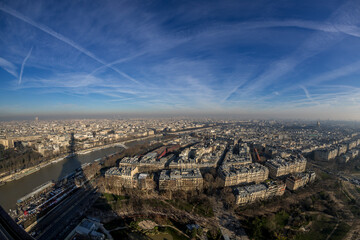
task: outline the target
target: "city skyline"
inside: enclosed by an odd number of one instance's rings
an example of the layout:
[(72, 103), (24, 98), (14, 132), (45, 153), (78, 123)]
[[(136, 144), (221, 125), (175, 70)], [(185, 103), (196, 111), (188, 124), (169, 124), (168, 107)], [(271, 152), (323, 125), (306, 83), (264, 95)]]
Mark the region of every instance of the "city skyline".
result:
[(135, 115), (232, 115), (257, 118), (289, 118), (345, 120), (360, 120), (360, 85), (357, 79), (359, 75), (360, 33), (360, 6), (357, 1), (305, 1), (301, 3), (286, 1), (277, 2), (259, 1), (254, 2), (214, 1), (201, 1), (181, 3), (166, 1), (141, 2), (135, 1), (107, 1), (103, 2), (89, 1), (85, 3), (66, 1), (52, 3), (45, 1), (1, 1), (0, 6), (0, 40), (2, 47), (0, 51), (0, 119), (16, 119), (30, 117), (56, 116)]

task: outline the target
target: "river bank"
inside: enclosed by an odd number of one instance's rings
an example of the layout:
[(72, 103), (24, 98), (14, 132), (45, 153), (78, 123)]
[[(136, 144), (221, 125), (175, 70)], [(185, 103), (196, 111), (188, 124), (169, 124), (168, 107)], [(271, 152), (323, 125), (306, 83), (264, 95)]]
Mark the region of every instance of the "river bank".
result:
[(90, 152), (86, 154), (79, 154), (75, 157), (70, 157), (58, 162), (50, 164), (43, 168), (19, 179), (8, 182), (4, 185), (0, 187), (0, 205), (6, 210), (15, 209), (17, 200), (21, 198), (30, 193), (39, 186), (49, 181), (57, 181), (62, 179), (75, 171), (81, 167), (85, 164), (90, 164), (98, 160), (116, 153), (123, 151), (124, 147), (114, 146)]
[[(51, 164), (57, 163), (64, 160), (64, 159), (68, 157), (67, 153), (57, 157), (29, 168), (24, 169), (18, 172), (0, 178), (0, 186), (12, 181), (17, 180), (36, 172), (45, 167)], [(126, 148), (126, 146), (121, 142), (117, 143), (113, 143), (82, 150), (77, 153), (78, 154), (82, 155), (86, 154), (103, 149), (112, 147), (117, 146), (118, 146)]]
[[(63, 155), (49, 160), (29, 168), (24, 169), (20, 171), (0, 178), (0, 186), (1, 186), (12, 181), (18, 180), (24, 177), (34, 173), (52, 164), (60, 162), (67, 158), (68, 154), (63, 154)], [(127, 148), (125, 144), (136, 141), (144, 140), (149, 138), (161, 136), (162, 135), (156, 135), (137, 138), (123, 141), (104, 145), (81, 150), (81, 151), (77, 152), (77, 154), (82, 155), (91, 153), (95, 151), (112, 147), (118, 146), (122, 147), (126, 149)]]

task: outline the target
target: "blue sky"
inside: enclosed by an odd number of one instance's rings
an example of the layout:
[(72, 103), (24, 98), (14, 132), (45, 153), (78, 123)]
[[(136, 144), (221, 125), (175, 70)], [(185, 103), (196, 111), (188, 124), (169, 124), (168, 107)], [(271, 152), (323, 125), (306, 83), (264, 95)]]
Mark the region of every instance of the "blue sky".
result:
[(197, 113), (233, 113), (263, 117), (271, 117), (360, 120), (360, 1), (141, 1), (22, 1), (13, 0), (0, 2), (0, 116), (76, 113)]

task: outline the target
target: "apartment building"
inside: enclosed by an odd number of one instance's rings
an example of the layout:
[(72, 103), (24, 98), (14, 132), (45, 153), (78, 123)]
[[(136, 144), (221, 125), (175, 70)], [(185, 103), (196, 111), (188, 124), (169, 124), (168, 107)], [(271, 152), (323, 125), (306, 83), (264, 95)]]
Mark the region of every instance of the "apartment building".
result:
[(220, 167), (219, 171), (219, 175), (224, 181), (225, 186), (233, 186), (238, 185), (242, 183), (248, 183), (253, 182), (258, 183), (264, 181), (268, 178), (269, 172), (267, 168), (262, 165), (258, 163), (252, 163), (246, 165), (224, 166)]
[(255, 184), (244, 186), (239, 187), (234, 190), (234, 191), (236, 202), (239, 205), (244, 205), (255, 202), (256, 201), (267, 199), (277, 196), (281, 196), (284, 194), (285, 190), (285, 185), (282, 181), (277, 182), (273, 181), (269, 181), (266, 183)]
[(314, 181), (316, 177), (316, 173), (312, 171), (307, 171), (307, 172), (291, 174), (286, 180), (286, 188), (293, 191), (299, 188), (304, 186), (309, 183)]
[(301, 156), (302, 157), (292, 157), (285, 159), (279, 157), (269, 160), (265, 163), (265, 165), (269, 170), (269, 177), (274, 178), (292, 173), (301, 172), (305, 171), (307, 162), (305, 158)]
[(178, 169), (170, 170), (165, 170), (161, 171), (159, 179), (159, 190), (161, 191), (174, 190), (182, 190), (186, 191), (193, 190), (201, 190), (203, 187), (203, 179), (199, 169), (195, 168), (191, 168), (193, 169), (188, 169), (176, 170)]

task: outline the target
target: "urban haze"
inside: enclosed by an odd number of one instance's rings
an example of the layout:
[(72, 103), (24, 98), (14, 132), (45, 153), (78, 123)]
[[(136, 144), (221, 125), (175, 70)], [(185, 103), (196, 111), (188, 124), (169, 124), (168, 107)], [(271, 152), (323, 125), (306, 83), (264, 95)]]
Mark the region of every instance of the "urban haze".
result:
[(211, 0), (175, 1), (71, 0), (55, 1), (0, 0), (0, 240), (142, 239), (155, 240), (356, 240), (360, 239), (360, 83), (360, 0), (280, 1), (215, 1)]

